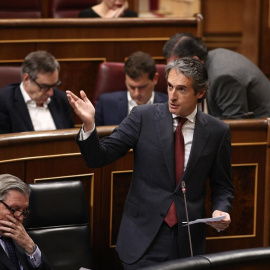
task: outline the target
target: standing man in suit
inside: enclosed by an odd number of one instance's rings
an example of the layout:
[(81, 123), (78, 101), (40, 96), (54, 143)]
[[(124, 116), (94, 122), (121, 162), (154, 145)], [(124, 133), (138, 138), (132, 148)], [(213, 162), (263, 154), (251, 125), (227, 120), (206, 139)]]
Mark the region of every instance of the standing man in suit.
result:
[[(205, 217), (205, 208), (206, 182), (209, 177), (212, 194), (212, 217), (226, 215), (222, 221), (208, 223), (217, 230), (225, 230), (231, 221), (229, 213), (232, 207), (234, 189), (232, 184), (231, 165), (231, 146), (229, 126), (222, 121), (198, 110), (196, 104), (204, 98), (208, 85), (207, 72), (202, 63), (193, 58), (185, 58), (168, 63), (166, 67), (166, 77), (168, 84), (168, 103), (136, 106), (132, 111), (110, 135), (99, 140), (94, 121), (95, 109), (83, 91), (80, 92), (81, 99), (68, 90), (67, 94), (71, 105), (83, 122), (83, 126), (77, 138), (82, 155), (89, 167), (101, 167), (113, 162), (124, 155), (133, 147), (134, 161), (133, 176), (125, 205), (117, 241), (116, 247), (125, 269), (131, 270), (169, 260), (191, 256), (187, 227), (182, 225), (186, 218), (183, 195), (181, 190), (181, 180), (186, 182), (186, 190), (187, 206), (189, 210), (189, 219), (193, 220)], [(190, 226), (194, 255), (203, 254), (205, 247), (205, 224), (200, 224)], [(182, 128), (184, 139), (184, 153), (182, 163), (175, 165), (175, 161), (181, 155), (175, 155), (174, 140), (174, 131), (177, 127), (179, 117), (186, 118)], [(176, 224), (168, 223), (167, 215), (172, 205), (175, 205), (177, 215)], [(176, 175), (180, 166), (184, 168), (183, 176), (176, 179)]]
[(163, 54), (168, 62), (183, 57), (195, 57), (205, 64), (209, 76), (210, 88), (206, 97), (208, 113), (218, 118), (223, 119), (261, 118), (270, 116), (270, 83), (268, 79), (259, 68), (248, 59), (241, 54), (225, 49), (220, 48), (208, 51), (206, 45), (198, 38), (189, 33), (177, 33), (168, 40), (164, 46), (163, 50)]
[(113, 125), (119, 125), (124, 118), (128, 115), (134, 106), (145, 104), (162, 103), (167, 102), (168, 98), (167, 94), (153, 91), (157, 83), (159, 75), (156, 71), (156, 67), (155, 62), (149, 54), (138, 51), (129, 56), (124, 66), (125, 82), (128, 91), (120, 91), (102, 94), (99, 98), (96, 106), (95, 121), (96, 126)]
[(62, 91), (56, 88), (60, 83), (59, 76), (60, 66), (57, 60), (50, 54), (44, 51), (36, 51), (27, 55), (22, 65), (22, 82), (8, 85), (0, 89), (0, 134), (9, 133), (30, 131), (49, 130), (61, 129), (74, 127), (71, 110), (65, 93)]
[(22, 224), (24, 219), (29, 213), (28, 207), (29, 201), (30, 189), (28, 185), (15, 176), (8, 174), (2, 174), (0, 177), (0, 270), (32, 270), (36, 269), (41, 270), (52, 270), (52, 269), (44, 256), (25, 230)]

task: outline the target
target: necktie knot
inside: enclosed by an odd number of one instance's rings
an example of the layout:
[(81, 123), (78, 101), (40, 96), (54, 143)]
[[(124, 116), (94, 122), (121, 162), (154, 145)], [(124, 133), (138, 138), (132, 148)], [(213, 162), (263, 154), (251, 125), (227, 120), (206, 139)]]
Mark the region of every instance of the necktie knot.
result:
[(187, 118), (179, 117), (175, 118), (177, 119), (178, 123), (177, 127), (180, 127), (180, 129), (187, 120)]

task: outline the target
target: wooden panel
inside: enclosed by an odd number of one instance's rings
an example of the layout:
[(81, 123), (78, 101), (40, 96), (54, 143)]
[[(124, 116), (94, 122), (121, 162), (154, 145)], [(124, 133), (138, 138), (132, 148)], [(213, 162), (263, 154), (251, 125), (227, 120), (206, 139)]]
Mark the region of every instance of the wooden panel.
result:
[(260, 23), (261, 13), (260, 15), (261, 0), (217, 0), (203, 0), (201, 3), (201, 12), (204, 17), (203, 30), (203, 37), (209, 49), (219, 48), (220, 47), (230, 49), (243, 54), (256, 64), (259, 64), (259, 54), (260, 28)]
[(270, 78), (270, 60), (269, 62), (270, 56), (269, 46), (270, 42), (270, 1), (268, 0), (262, 0), (262, 12), (261, 19), (262, 23), (261, 24), (261, 35), (260, 50), (260, 54), (259, 58), (260, 62), (259, 64), (264, 73)]
[[(68, 129), (53, 131), (19, 133), (0, 135), (0, 173), (10, 173), (16, 175), (28, 183), (43, 181), (52, 181), (76, 179), (83, 181), (88, 199), (94, 254), (97, 265), (97, 270), (114, 269), (123, 269), (115, 249), (115, 245), (127, 192), (130, 184), (133, 167), (133, 151), (128, 152), (124, 157), (111, 164), (99, 169), (91, 169), (87, 167), (79, 152), (79, 149), (75, 142), (75, 137), (79, 129)], [(269, 166), (270, 152), (270, 120), (261, 119), (259, 120), (230, 120), (226, 121), (230, 126), (232, 137), (232, 153), (233, 181), (236, 189), (234, 207), (231, 213), (232, 223), (229, 229), (219, 234), (212, 228), (207, 228), (207, 253), (252, 247), (269, 246), (269, 180), (270, 170)], [(97, 127), (100, 138), (112, 132), (114, 126)], [(210, 190), (208, 190), (206, 205), (207, 215), (211, 216), (210, 203)]]

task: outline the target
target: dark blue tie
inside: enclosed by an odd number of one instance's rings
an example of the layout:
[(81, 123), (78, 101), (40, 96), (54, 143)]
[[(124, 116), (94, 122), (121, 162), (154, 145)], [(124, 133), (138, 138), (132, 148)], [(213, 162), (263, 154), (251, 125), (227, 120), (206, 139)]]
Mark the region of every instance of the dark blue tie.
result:
[(15, 267), (15, 269), (20, 270), (20, 269), (17, 256), (15, 252), (14, 244), (13, 243), (10, 238), (2, 237), (1, 238), (5, 246), (5, 248), (8, 254), (8, 256)]

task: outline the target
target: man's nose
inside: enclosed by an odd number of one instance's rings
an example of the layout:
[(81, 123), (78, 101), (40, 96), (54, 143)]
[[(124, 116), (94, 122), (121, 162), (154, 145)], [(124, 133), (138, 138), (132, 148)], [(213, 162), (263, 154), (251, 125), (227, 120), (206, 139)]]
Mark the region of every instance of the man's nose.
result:
[(53, 87), (52, 87), (46, 92), (47, 94), (47, 95), (51, 97), (52, 95), (53, 97)]
[(174, 100), (177, 99), (177, 93), (175, 89), (174, 89), (170, 91), (170, 99)]
[(140, 93), (139, 88), (137, 86), (134, 90), (135, 97), (136, 95), (137, 97)]

